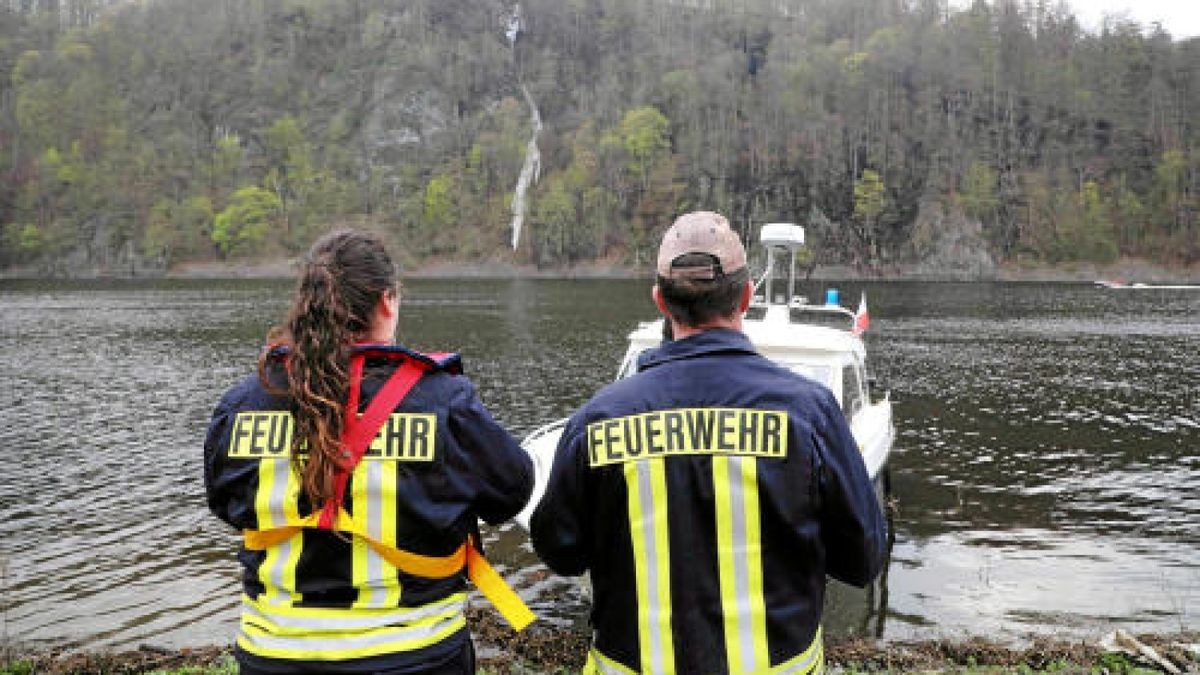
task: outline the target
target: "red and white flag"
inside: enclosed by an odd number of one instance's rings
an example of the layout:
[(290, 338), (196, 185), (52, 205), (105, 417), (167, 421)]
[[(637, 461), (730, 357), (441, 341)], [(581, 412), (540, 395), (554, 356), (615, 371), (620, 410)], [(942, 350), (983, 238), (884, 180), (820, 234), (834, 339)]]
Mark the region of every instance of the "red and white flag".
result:
[(866, 331), (870, 324), (870, 320), (864, 293), (860, 298), (860, 304), (854, 316), (854, 325), (851, 331), (852, 335), (860, 335)]

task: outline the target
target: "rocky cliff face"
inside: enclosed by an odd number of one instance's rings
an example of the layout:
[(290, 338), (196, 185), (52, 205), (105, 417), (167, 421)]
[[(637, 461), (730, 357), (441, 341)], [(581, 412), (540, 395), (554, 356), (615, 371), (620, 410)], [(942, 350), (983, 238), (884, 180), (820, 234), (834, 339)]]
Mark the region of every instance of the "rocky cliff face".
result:
[(913, 228), (912, 248), (915, 262), (911, 270), (911, 276), (923, 278), (957, 280), (974, 280), (995, 277), (997, 266), (984, 237), (982, 223), (969, 218), (956, 209), (947, 207), (942, 201), (926, 199), (921, 204)]

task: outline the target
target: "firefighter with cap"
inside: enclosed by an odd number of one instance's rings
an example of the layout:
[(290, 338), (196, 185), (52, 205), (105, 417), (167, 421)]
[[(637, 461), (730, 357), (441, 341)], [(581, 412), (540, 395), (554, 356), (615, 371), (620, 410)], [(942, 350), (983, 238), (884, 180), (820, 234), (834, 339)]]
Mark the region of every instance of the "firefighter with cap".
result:
[(740, 328), (752, 295), (744, 248), (724, 217), (708, 211), (683, 214), (666, 232), (659, 250), (653, 300), (673, 330), (673, 339), (643, 355), (639, 373), (605, 387), (571, 417), (561, 438), (545, 495), (531, 518), (534, 549), (553, 571), (573, 576), (590, 570), (594, 635), (585, 673), (820, 673), (824, 664), (820, 619), (827, 575), (863, 587), (877, 576), (885, 555), (886, 523), (856, 444), (833, 394), (825, 387), (785, 369), (757, 353)]

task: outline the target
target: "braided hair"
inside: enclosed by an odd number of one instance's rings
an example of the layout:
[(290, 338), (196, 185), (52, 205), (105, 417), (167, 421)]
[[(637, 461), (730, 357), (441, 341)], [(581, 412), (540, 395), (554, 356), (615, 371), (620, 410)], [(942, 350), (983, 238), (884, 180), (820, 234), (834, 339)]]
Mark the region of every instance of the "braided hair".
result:
[(345, 463), (341, 444), (349, 386), (349, 365), (353, 346), (368, 329), (376, 305), (387, 291), (398, 292), (397, 270), (378, 235), (351, 229), (338, 229), (316, 240), (304, 259), (282, 335), (291, 349), (287, 367), (287, 387), (285, 392), (269, 382), (267, 368), (270, 355), (265, 351), (259, 362), (259, 378), (268, 389), (287, 395), (295, 424), (291, 455), (301, 474), (304, 493), (315, 507), (335, 497), (335, 476)]

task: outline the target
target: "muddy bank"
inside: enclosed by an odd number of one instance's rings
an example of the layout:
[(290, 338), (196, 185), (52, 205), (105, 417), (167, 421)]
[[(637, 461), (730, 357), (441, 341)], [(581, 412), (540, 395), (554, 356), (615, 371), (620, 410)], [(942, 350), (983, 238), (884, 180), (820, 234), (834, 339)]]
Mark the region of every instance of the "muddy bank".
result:
[[(623, 278), (640, 276), (643, 272), (630, 268), (599, 263), (587, 264), (564, 268), (540, 268), (530, 265), (519, 265), (501, 262), (487, 262), (471, 263), (440, 261), (402, 269), (402, 276), (409, 278)], [(165, 274), (166, 278), (193, 279), (209, 279), (234, 278), (289, 279), (294, 277), (297, 267), (297, 259), (287, 259), (247, 263), (195, 263), (178, 266)]]
[[(1127, 258), (1108, 264), (1030, 265), (1002, 264), (985, 274), (967, 275), (951, 272), (936, 273), (921, 265), (896, 265), (874, 270), (863, 270), (841, 265), (819, 265), (812, 272), (811, 279), (850, 280), (977, 281), (1086, 282), (1102, 279), (1149, 283), (1200, 283), (1200, 264), (1187, 267), (1165, 266), (1150, 260)], [(653, 278), (651, 268), (624, 266), (612, 261), (593, 261), (566, 267), (540, 267), (499, 261), (461, 262), (443, 260), (421, 264), (404, 270), (404, 276), (411, 278), (546, 278), (561, 279), (594, 278)], [(178, 266), (165, 274), (171, 278), (291, 278), (295, 272), (295, 259), (238, 264), (216, 263), (195, 263)]]
[[(1051, 282), (1089, 282), (1100, 279), (1148, 283), (1200, 284), (1200, 264), (1189, 266), (1166, 266), (1152, 260), (1125, 258), (1109, 264), (1077, 263), (1058, 265), (1039, 265), (1003, 263), (982, 272), (968, 272), (933, 268), (924, 264), (899, 264), (868, 270), (842, 265), (818, 265), (811, 274), (811, 280), (1010, 281)], [(131, 272), (131, 268), (92, 269), (85, 267), (49, 271), (39, 267), (17, 267), (0, 270), (0, 279), (42, 279), (49, 278), (104, 279), (165, 278), (180, 279), (292, 279), (296, 273), (297, 258), (232, 262), (202, 261), (181, 263), (169, 269), (142, 269)], [(575, 279), (653, 278), (651, 268), (622, 265), (616, 260), (598, 260), (560, 267), (542, 267), (499, 260), (469, 262), (446, 260), (438, 260), (405, 267), (402, 276), (409, 278), (528, 278)]]
[[(1108, 651), (1096, 641), (1091, 643), (1035, 637), (1021, 644), (1005, 644), (980, 637), (961, 640), (935, 640), (911, 642), (887, 642), (865, 639), (826, 639), (825, 649), (828, 665), (850, 672), (936, 672), (957, 671), (971, 667), (993, 667), (1008, 671), (1045, 670), (1094, 672), (1098, 669), (1123, 673), (1132, 665), (1163, 671), (1165, 662), (1184, 672), (1200, 672), (1200, 632), (1185, 632), (1168, 635), (1133, 635), (1135, 641), (1152, 650), (1160, 660)], [(561, 669), (577, 673), (585, 661), (590, 637), (582, 630), (531, 627), (520, 634), (514, 632), (490, 611), (477, 609), (469, 613), (481, 665), (493, 672), (555, 672)]]
[[(981, 638), (958, 641), (888, 642), (860, 639), (827, 640), (826, 659), (836, 672), (971, 672), (974, 668), (1005, 672), (1128, 672), (1135, 667), (1164, 672), (1169, 664), (1180, 672), (1200, 672), (1200, 632), (1186, 632), (1168, 635), (1136, 635), (1136, 640), (1156, 654), (1158, 659), (1107, 651), (1097, 644), (1036, 637), (1021, 645), (1007, 645)], [(584, 662), (589, 637), (580, 629), (532, 626), (521, 634), (515, 633), (489, 609), (473, 608), (468, 612), (482, 673), (527, 673), (578, 672)], [(201, 673), (226, 671), (232, 663), (229, 648), (212, 646), (191, 649), (171, 650), (144, 646), (136, 650), (114, 653), (85, 653), (45, 652), (10, 655), (0, 662), (0, 674), (26, 672), (59, 675), (126, 674), (177, 670), (191, 667), (203, 669)]]

